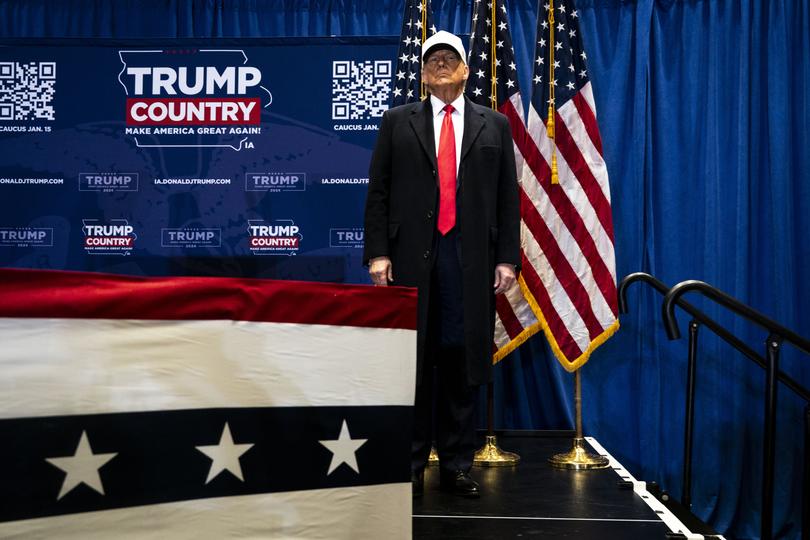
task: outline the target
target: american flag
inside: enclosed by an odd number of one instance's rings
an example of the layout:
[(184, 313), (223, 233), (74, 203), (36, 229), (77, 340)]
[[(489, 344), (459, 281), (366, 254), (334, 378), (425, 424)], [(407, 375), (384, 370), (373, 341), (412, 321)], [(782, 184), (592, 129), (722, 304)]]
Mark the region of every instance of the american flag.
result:
[(405, 4), (396, 71), (394, 77), (391, 107), (415, 101), (419, 101), (422, 97), (421, 92), (421, 46), (425, 39), (436, 32), (430, 0), (406, 0)]
[[(596, 118), (596, 111), (576, 9), (573, 0), (549, 0), (540, 8), (537, 27), (532, 99), (528, 112), (527, 127), (531, 144), (518, 144), (527, 172), (522, 178), (521, 201), (523, 263), (521, 277), (522, 289), (541, 322), (554, 354), (567, 370), (574, 371), (587, 361), (591, 352), (619, 328), (613, 229), (608, 176), (602, 153), (602, 144)], [(548, 122), (551, 111), (553, 125)], [(552, 173), (556, 163), (557, 175)]]
[[(473, 7), (468, 58), (470, 72), (465, 91), (468, 97), (477, 104), (494, 108), (509, 117), (515, 148), (517, 174), (522, 183), (525, 175), (527, 181), (535, 181), (531, 171), (525, 165), (520, 148), (531, 144), (523, 119), (523, 104), (517, 76), (517, 69), (504, 0), (489, 2), (477, 0)], [(541, 325), (523, 293), (523, 287), (513, 287), (509, 292), (496, 296), (496, 319), (494, 343), (494, 360), (498, 361), (540, 329)], [(524, 225), (522, 235), (528, 234)]]

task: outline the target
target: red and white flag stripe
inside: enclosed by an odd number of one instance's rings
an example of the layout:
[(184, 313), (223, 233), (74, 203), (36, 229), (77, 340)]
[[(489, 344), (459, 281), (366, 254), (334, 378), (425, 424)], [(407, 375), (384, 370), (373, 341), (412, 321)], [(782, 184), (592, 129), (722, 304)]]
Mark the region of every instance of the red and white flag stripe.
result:
[(528, 127), (521, 120), (522, 101), (518, 93), (500, 107), (500, 111), (509, 117), (513, 132), (521, 200), (521, 241), (523, 264), (519, 287), (496, 299), (495, 361), (500, 360), (542, 327), (555, 355), (566, 369), (573, 371), (586, 362), (591, 352), (618, 329), (616, 278), (610, 196), (606, 166), (603, 158), (591, 87), (590, 82), (577, 94), (556, 111), (556, 141), (559, 185), (551, 185), (551, 154), (555, 146), (537, 112), (530, 105)]
[[(494, 362), (498, 362), (541, 328), (541, 323), (524, 295), (522, 287), (514, 287), (505, 293), (496, 297), (496, 316), (494, 340)], [(523, 104), (520, 92), (514, 94), (499, 107), (499, 111), (509, 118), (513, 139), (517, 174), (522, 187), (524, 171), (528, 170), (521, 148), (529, 141), (522, 116)], [(521, 241), (522, 251), (525, 251), (526, 233), (525, 227), (521, 223)]]
[[(556, 141), (549, 139), (546, 126), (533, 107), (529, 108), (527, 131), (531, 141), (520, 149), (527, 164), (521, 184), (524, 254), (522, 279), (528, 300), (535, 307), (555, 355), (567, 370), (574, 371), (587, 361), (591, 352), (618, 329), (616, 277), (610, 197), (607, 172), (602, 154), (590, 82), (580, 92), (557, 109), (555, 117)], [(556, 147), (559, 184), (551, 184), (550, 164)]]

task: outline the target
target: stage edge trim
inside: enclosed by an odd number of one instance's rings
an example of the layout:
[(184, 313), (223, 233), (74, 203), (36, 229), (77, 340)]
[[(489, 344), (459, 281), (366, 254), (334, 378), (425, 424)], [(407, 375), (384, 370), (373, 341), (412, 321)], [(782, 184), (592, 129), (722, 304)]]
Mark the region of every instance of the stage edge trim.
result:
[[(703, 540), (704, 536), (690, 531), (675, 515), (646, 489), (646, 482), (636, 480), (629, 472), (592, 437), (585, 437), (585, 439), (597, 453), (608, 458), (610, 466), (619, 476), (623, 480), (632, 482), (634, 491), (661, 519), (672, 532), (683, 534), (689, 540)], [(725, 539), (721, 535), (716, 538)]]

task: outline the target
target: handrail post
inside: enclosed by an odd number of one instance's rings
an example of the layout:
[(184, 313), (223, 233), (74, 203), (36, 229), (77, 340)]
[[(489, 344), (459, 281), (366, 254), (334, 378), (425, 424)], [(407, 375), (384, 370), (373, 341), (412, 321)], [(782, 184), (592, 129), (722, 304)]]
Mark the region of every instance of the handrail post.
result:
[(764, 435), (763, 440), (763, 471), (761, 525), (761, 539), (766, 540), (772, 539), (775, 453), (776, 415), (777, 393), (777, 376), (779, 369), (779, 354), (781, 346), (781, 337), (771, 333), (766, 341), (766, 376), (765, 399)]
[(806, 405), (804, 412), (804, 466), (802, 500), (802, 540), (810, 540), (810, 405)]
[(694, 411), (698, 333), (700, 325), (697, 320), (692, 319), (689, 324), (688, 362), (685, 422), (684, 451), (682, 494), (681, 503), (687, 510), (691, 510), (691, 487), (693, 434), (694, 418)]

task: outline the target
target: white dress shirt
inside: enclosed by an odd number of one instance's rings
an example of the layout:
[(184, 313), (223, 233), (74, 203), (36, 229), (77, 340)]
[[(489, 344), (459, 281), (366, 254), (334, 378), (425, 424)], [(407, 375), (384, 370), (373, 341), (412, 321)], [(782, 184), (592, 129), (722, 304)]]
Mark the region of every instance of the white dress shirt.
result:
[[(456, 174), (458, 171), (461, 155), (461, 147), (463, 135), (464, 123), (464, 108), (465, 104), (464, 97), (463, 93), (450, 104), (455, 108), (450, 118), (453, 124), (455, 139)], [(430, 98), (433, 114), (434, 137), (436, 153), (438, 158), (438, 148), (440, 139), (441, 129), (445, 114), (443, 110), (446, 105), (443, 101), (431, 94)]]

